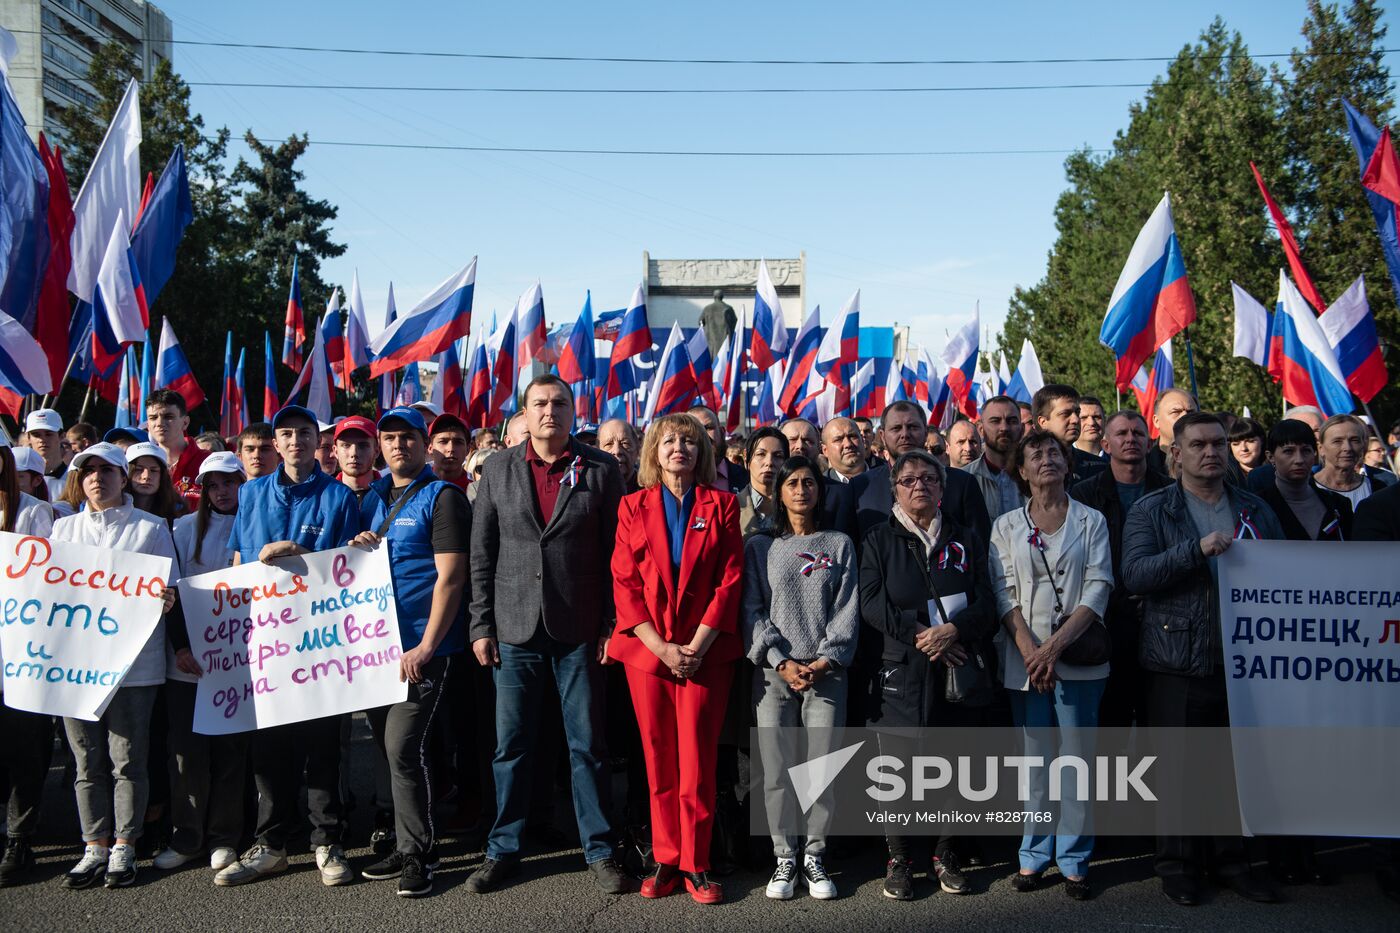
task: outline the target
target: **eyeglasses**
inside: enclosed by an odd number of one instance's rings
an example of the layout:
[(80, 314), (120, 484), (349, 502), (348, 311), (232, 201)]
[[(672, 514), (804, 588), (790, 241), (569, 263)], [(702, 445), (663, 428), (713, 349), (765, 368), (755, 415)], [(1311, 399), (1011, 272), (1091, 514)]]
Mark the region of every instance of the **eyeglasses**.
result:
[(929, 450), (929, 453), (936, 457), (939, 457), (944, 455), (946, 451), (945, 447), (940, 445), (934, 447)]
[(898, 485), (906, 489), (912, 490), (921, 486), (928, 488), (933, 488), (940, 485), (939, 478), (934, 474), (923, 474), (915, 476), (906, 476), (896, 481)]

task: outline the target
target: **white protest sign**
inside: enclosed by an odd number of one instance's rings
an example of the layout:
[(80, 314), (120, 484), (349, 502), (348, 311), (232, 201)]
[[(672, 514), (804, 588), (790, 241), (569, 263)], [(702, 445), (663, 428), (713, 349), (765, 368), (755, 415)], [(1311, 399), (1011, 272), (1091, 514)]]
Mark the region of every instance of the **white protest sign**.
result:
[(126, 673), (158, 625), (163, 609), (162, 598), (173, 562), (168, 558), (0, 532), (0, 573), (4, 573), (0, 599), (0, 654), (3, 658), (4, 703), (14, 709), (94, 721), (102, 715)]
[(393, 704), (407, 699), (407, 685), (399, 680), (399, 660), (402, 654), (387, 548), (370, 551), (349, 547), (279, 560), (275, 566), (255, 562), (179, 581), (192, 654), (205, 672), (198, 685), (193, 726), (195, 732), (210, 735), (237, 733)]
[(1394, 806), (1394, 779), (1400, 771), (1400, 742), (1394, 741), (1400, 721), (1400, 587), (1393, 569), (1400, 566), (1400, 542), (1237, 541), (1218, 559), (1221, 630), (1237, 783), (1243, 820), (1252, 833), (1343, 836), (1400, 836), (1400, 810)]

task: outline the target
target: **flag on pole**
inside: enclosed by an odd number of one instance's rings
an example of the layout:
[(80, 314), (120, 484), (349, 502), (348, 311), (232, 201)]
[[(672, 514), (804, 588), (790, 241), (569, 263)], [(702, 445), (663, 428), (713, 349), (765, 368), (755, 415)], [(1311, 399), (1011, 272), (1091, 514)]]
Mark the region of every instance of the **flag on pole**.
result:
[(71, 238), (74, 222), (72, 199), (60, 152), (50, 149), (47, 141), (41, 132), (39, 142), (40, 156), (44, 163), (49, 183), (47, 222), (50, 246), (48, 264), (45, 269), (38, 303), (36, 324), (32, 332), (46, 354), (53, 386), (58, 389), (69, 360), (68, 343), (72, 312), (70, 305), (67, 281), (71, 266)]
[(1030, 339), (1026, 338), (1023, 343), (1017, 369), (1008, 384), (1005, 394), (1019, 402), (1031, 403), (1034, 396), (1045, 384), (1037, 354)]
[(1353, 407), (1352, 398), (1336, 356), (1318, 320), (1297, 288), (1280, 269), (1281, 310), (1276, 318), (1281, 334), (1280, 342), (1283, 396), (1291, 405), (1314, 405), (1327, 416), (1349, 413)]
[(517, 306), (518, 347), (515, 353), (518, 368), (523, 368), (534, 361), (547, 342), (547, 329), (541, 283), (537, 282), (521, 296)]
[(977, 414), (976, 404), (971, 392), (978, 357), (980, 340), (980, 307), (972, 317), (947, 343), (941, 357), (948, 368), (944, 377), (951, 398), (955, 403), (955, 409), (960, 409), (970, 418), (975, 418)]
[(136, 426), (146, 423), (147, 396), (154, 390), (157, 348), (151, 344), (148, 330), (143, 336), (140, 353), (141, 361), (139, 388), (139, 400), (136, 411)]
[(876, 403), (875, 382), (875, 363), (874, 359), (868, 359), (858, 368), (852, 381), (850, 390), (855, 416), (874, 417), (879, 414)]
[(1336, 354), (1350, 392), (1368, 404), (1388, 382), (1388, 375), (1383, 358), (1375, 321), (1367, 300), (1364, 277), (1359, 276), (1352, 284), (1319, 318), (1319, 324)]
[(1350, 137), (1359, 160), (1362, 185), (1375, 222), (1393, 288), (1400, 297), (1400, 230), (1396, 227), (1400, 216), (1400, 162), (1393, 147), (1388, 130), (1382, 131), (1347, 101), (1343, 100)]
[(51, 184), (46, 164), (26, 131), (24, 118), (6, 80), (0, 83), (0, 162), (0, 176), (4, 182), (3, 196), (0, 200), (0, 306), (34, 336), (39, 337), (38, 311), (51, 249), (48, 213), (51, 200)]
[(118, 213), (93, 291), (93, 366), (104, 374), (120, 362), (125, 346), (143, 339), (149, 324), (149, 311), (138, 270), (131, 252), (124, 215)]
[(1174, 229), (1169, 195), (1165, 193), (1135, 241), (1113, 292), (1099, 336), (1100, 342), (1114, 352), (1116, 359), (1116, 382), (1119, 388), (1127, 387), (1139, 368), (1160, 346), (1195, 321), (1196, 312), (1180, 244)]
[(141, 132), (138, 83), (134, 79), (129, 82), (101, 143), (74, 204), (74, 226), (70, 241), (72, 262), (68, 282), (68, 289), (84, 301), (91, 301), (105, 253), (119, 218), (136, 218), (139, 209), (142, 190), (139, 163)]
[(145, 288), (148, 304), (154, 305), (159, 295), (175, 271), (178, 248), (184, 232), (194, 218), (183, 145), (177, 145), (151, 192), (149, 199), (143, 204), (140, 218), (131, 237), (131, 248)]
[[(489, 423), (502, 415), (506, 406), (515, 398), (520, 367), (518, 360), (517, 315), (520, 309), (518, 303), (498, 331), (487, 343), (496, 345), (491, 374), (493, 386), (487, 413)], [(586, 336), (587, 344), (592, 345), (591, 333)]]
[(468, 340), (466, 389), (467, 397), (467, 412), (464, 420), (469, 428), (483, 428), (490, 425), (491, 372), (485, 341), (479, 330)]
[[(33, 336), (14, 318), (0, 310), (0, 385), (22, 400), (25, 395), (48, 393), (54, 389), (50, 381), (47, 359)], [(17, 407), (11, 414), (17, 414)]]
[(281, 362), (291, 369), (299, 371), (303, 369), (303, 356), (301, 350), (306, 338), (305, 319), (302, 305), (299, 278), (298, 258), (294, 256), (291, 277), (291, 282), (284, 322), (284, 339)]
[(1262, 368), (1269, 369), (1269, 347), (1272, 325), (1270, 312), (1237, 283), (1231, 281), (1234, 309), (1233, 355), (1251, 360)]
[(269, 334), (265, 330), (264, 335), (265, 365), (263, 411), (263, 421), (270, 423), (273, 417), (280, 407), (276, 380), (275, 363)]
[(761, 388), (755, 406), (754, 415), (756, 428), (774, 424), (781, 417), (777, 407), (777, 386), (782, 383), (784, 363), (780, 360), (777, 365), (769, 368), (762, 376)]
[(723, 416), (727, 432), (737, 431), (741, 424), (743, 413), (744, 393), (742, 380), (746, 366), (744, 337), (745, 329), (740, 327), (727, 337), (721, 355), (725, 357), (723, 364), (716, 368), (721, 377), (724, 412)]
[(136, 404), (140, 396), (139, 377), (139, 366), (134, 345), (128, 345), (124, 354), (120, 376), (114, 423), (114, 427), (127, 428), (138, 426), (139, 421), (136, 417)]
[(348, 390), (351, 384), (350, 374), (358, 368), (369, 365), (370, 361), (367, 319), (356, 268), (353, 273), (349, 296), (346, 304), (345, 371), (345, 386)]
[(1138, 404), (1139, 409), (1147, 423), (1150, 437), (1156, 439), (1160, 433), (1152, 416), (1155, 408), (1156, 401), (1163, 391), (1174, 387), (1174, 367), (1172, 345), (1169, 340), (1155, 353), (1150, 373), (1146, 363), (1141, 367), (1130, 385)]
[(371, 344), (371, 376), (378, 376), (417, 361), (431, 358), (441, 352), (448, 344), (466, 335), (470, 329), (472, 302), (477, 263), (475, 256), (466, 267), (443, 282), (412, 310), (389, 325)]
[[(380, 385), (379, 396), (377, 406), (379, 416), (394, 406), (395, 389), (394, 378), (391, 373), (379, 376)], [(397, 316), (392, 282), (390, 282), (387, 295), (385, 329), (393, 324)]]
[(636, 356), (649, 350), (652, 346), (652, 337), (649, 325), (643, 284), (639, 284), (634, 291), (628, 307), (621, 318), (612, 348), (605, 397), (609, 399), (638, 389), (638, 380), (632, 360)]
[(695, 396), (695, 383), (685, 342), (678, 323), (673, 323), (666, 345), (658, 362), (651, 386), (643, 419), (643, 424), (649, 424), (656, 418), (674, 411), (683, 411), (688, 408)]
[(594, 327), (591, 304), (591, 291), (588, 291), (580, 314), (568, 336), (567, 342), (563, 348), (557, 365), (560, 377), (566, 382), (572, 385), (581, 383), (592, 378), (595, 369), (594, 336)]
[(241, 432), (241, 428), (237, 428), (237, 391), (233, 369), (232, 342), (232, 333), (228, 330), (226, 337), (219, 432), (222, 437), (232, 437)]
[(697, 326), (687, 344), (687, 353), (690, 360), (692, 379), (695, 384), (695, 395), (703, 401), (705, 406), (717, 411), (718, 407), (714, 384), (714, 370), (706, 336), (702, 327)]
[(235, 385), (237, 405), (236, 414), (236, 423), (238, 430), (231, 437), (245, 430), (249, 423), (248, 410), (245, 386), (245, 349), (240, 347), (238, 362), (235, 372)]
[(343, 318), (341, 311), (341, 296), (339, 288), (334, 288), (320, 323), (319, 331), (325, 335), (324, 351), (336, 387), (346, 390), (350, 387), (350, 367), (347, 357), (347, 348)]
[(761, 372), (768, 370), (777, 361), (784, 358), (788, 348), (788, 335), (780, 302), (765, 262), (760, 260), (754, 307), (754, 318), (750, 352), (755, 367)]
[(802, 324), (791, 344), (784, 371), (784, 381), (777, 399), (777, 405), (780, 412), (793, 417), (802, 406), (807, 393), (806, 388), (811, 373), (816, 365), (818, 353), (823, 344), (820, 322), (820, 306), (816, 305)]
[(858, 288), (849, 299), (823, 337), (815, 359), (815, 368), (826, 380), (839, 388), (847, 384), (845, 368), (857, 364), (859, 355), (859, 332), (860, 292)]
[(199, 386), (168, 317), (163, 322), (158, 355), (155, 366), (156, 370), (154, 388), (170, 388), (179, 392), (186, 402), (187, 409), (193, 409), (205, 400), (205, 394)]
[(466, 401), (463, 389), (463, 375), (455, 341), (438, 356), (438, 371), (430, 395), (429, 402), (443, 412), (465, 420), (466, 410)]

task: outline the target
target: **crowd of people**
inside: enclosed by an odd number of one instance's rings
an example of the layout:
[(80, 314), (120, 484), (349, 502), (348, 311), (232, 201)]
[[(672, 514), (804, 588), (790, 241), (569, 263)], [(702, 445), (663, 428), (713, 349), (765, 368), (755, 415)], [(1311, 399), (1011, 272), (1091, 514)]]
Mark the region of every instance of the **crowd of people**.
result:
[[(780, 740), (749, 749), (749, 726), (810, 730), (809, 757), (824, 753), (837, 727), (871, 725), (897, 755), (911, 726), (1061, 728), (1058, 753), (1093, 755), (1091, 726), (1228, 726), (1215, 561), (1240, 539), (1400, 540), (1400, 488), (1391, 469), (1399, 424), (1384, 441), (1363, 420), (1296, 407), (1274, 424), (1203, 411), (1183, 389), (1162, 392), (1152, 412), (1115, 411), (1065, 385), (1045, 385), (1028, 404), (1000, 395), (940, 433), (915, 402), (893, 402), (877, 419), (837, 417), (820, 427), (799, 418), (731, 437), (707, 407), (658, 417), (643, 432), (619, 419), (574, 432), (574, 395), (557, 376), (537, 376), (524, 390), (521, 408), (500, 430), (477, 430), (424, 404), (325, 423), (295, 405), (231, 438), (189, 434), (189, 415), (178, 392), (152, 392), (143, 429), (69, 425), (51, 408), (30, 412), (18, 447), (0, 447), (0, 530), (172, 558), (174, 578), (347, 546), (389, 548), (407, 699), (366, 713), (374, 740), (374, 798), (353, 802), (347, 783), (351, 716), (333, 716), (232, 735), (202, 736), (192, 726), (200, 670), (172, 587), (155, 630), (97, 722), (53, 718), (0, 706), (8, 800), (0, 887), (29, 882), (46, 777), (56, 754), (69, 756), (84, 853), (61, 882), (67, 888), (131, 886), (144, 859), (166, 872), (207, 859), (216, 886), (244, 885), (288, 869), (288, 847), (308, 829), (322, 884), (394, 879), (400, 897), (431, 894), (441, 837), (475, 834), (485, 853), (464, 887), (481, 896), (505, 886), (561, 799), (571, 799), (585, 865), (603, 892), (657, 898), (684, 890), (699, 904), (723, 900), (723, 878), (746, 856), (739, 760), (751, 752), (765, 763), (761, 794), (770, 817), (793, 805)], [(1327, 883), (1330, 873), (1309, 839), (1272, 840), (1264, 859), (1239, 839), (1160, 836), (1154, 866), (1169, 900), (1191, 906), (1211, 879), (1256, 902), (1277, 900), (1277, 884)], [(1095, 842), (1085, 809), (1066, 802), (1053, 823), (1023, 834), (1011, 887), (1029, 893), (1055, 868), (1070, 899), (1089, 900)], [(943, 827), (928, 850), (893, 827), (885, 837), (884, 897), (910, 900), (920, 875), (952, 895), (974, 891), (964, 869), (983, 859), (977, 841)], [(801, 838), (773, 824), (768, 898), (839, 895), (826, 866), (832, 802), (817, 801)], [(360, 802), (373, 808), (372, 863), (354, 867), (346, 854), (348, 810)], [(1376, 873), (1385, 895), (1400, 900), (1400, 864), (1394, 844), (1375, 844)], [(1034, 786), (1027, 808), (1044, 810), (1047, 788)], [(625, 801), (613, 803), (614, 773), (624, 776)]]

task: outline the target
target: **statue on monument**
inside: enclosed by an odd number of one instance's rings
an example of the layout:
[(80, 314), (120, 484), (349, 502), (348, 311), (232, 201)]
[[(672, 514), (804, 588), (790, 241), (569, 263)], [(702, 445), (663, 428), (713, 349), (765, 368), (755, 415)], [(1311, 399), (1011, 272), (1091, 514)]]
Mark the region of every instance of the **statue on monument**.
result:
[(724, 292), (717, 288), (713, 294), (713, 301), (702, 309), (700, 317), (700, 324), (703, 328), (712, 359), (717, 357), (720, 349), (727, 337), (734, 333), (737, 323), (737, 317), (733, 308), (724, 301)]

